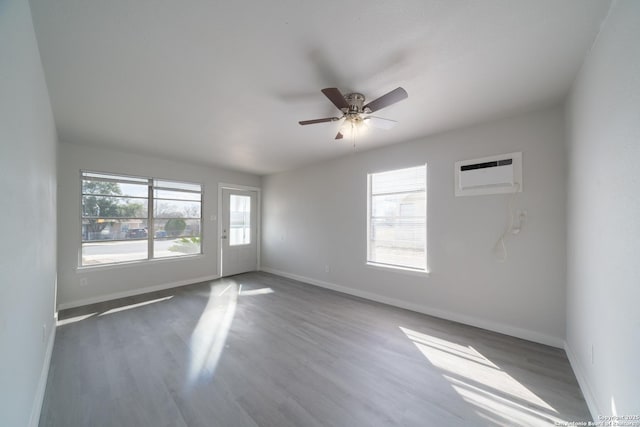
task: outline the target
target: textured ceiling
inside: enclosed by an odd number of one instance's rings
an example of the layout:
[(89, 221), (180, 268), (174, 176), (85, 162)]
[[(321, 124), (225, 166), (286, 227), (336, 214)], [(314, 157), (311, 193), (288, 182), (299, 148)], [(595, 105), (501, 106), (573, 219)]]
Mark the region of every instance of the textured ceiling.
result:
[(359, 91), (371, 100), (399, 86), (406, 88), (410, 98), (380, 111), (376, 115), (400, 121), (393, 130), (369, 130), (357, 139), (357, 151), (405, 141), (442, 131), (560, 102), (567, 93), (610, 5), (601, 0), (350, 1), (320, 1), (282, 0), (265, 1), (157, 0), (31, 0), (32, 11), (60, 140), (77, 144), (98, 145), (262, 174), (272, 173), (353, 152), (351, 141), (334, 142), (337, 123), (299, 126), (297, 121), (335, 115), (337, 111), (319, 90), (326, 87), (337, 87), (344, 93)]

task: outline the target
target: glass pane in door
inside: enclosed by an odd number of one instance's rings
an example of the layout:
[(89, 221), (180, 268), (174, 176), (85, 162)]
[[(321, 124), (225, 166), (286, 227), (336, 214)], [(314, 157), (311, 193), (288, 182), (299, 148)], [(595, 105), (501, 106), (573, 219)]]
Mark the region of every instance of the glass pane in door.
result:
[(251, 223), (250, 225), (251, 200), (250, 196), (237, 195), (231, 194), (230, 197), (230, 217), (229, 242), (230, 246), (241, 245), (251, 244)]

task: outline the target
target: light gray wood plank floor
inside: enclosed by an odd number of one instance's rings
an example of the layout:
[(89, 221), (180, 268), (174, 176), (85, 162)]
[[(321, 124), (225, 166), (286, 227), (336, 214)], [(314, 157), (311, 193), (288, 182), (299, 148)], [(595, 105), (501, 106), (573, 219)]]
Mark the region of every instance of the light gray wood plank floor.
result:
[(533, 426), (592, 419), (565, 354), (562, 350), (360, 299), (265, 273), (250, 273), (214, 281), (82, 307), (61, 312), (39, 426), (275, 426)]

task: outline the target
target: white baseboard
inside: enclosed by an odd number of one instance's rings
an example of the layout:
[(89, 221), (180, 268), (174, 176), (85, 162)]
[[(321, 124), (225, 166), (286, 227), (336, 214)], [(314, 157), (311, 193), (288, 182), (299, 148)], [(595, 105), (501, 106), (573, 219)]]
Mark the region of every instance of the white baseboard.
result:
[(157, 285), (143, 288), (135, 289), (104, 295), (74, 301), (66, 302), (58, 304), (57, 310), (62, 310), (101, 302), (138, 295), (151, 292), (169, 289), (192, 284), (213, 280), (220, 278), (220, 275), (209, 275), (211, 276), (206, 276)]
[(55, 340), (56, 328), (56, 319), (54, 318), (49, 336), (41, 373), (32, 407), (29, 423), (29, 427), (38, 427), (46, 387), (53, 349)]
[(317, 286), (393, 306), (468, 325), (547, 345), (558, 348), (564, 348), (564, 340), (560, 338), (537, 332), (466, 315), (426, 306), (347, 287), (340, 285), (262, 266), (261, 271), (285, 277)]
[(599, 415), (603, 414), (599, 408), (589, 383), (579, 360), (567, 342), (565, 342), (564, 347), (565, 353), (566, 353), (586, 402), (593, 420), (597, 421)]

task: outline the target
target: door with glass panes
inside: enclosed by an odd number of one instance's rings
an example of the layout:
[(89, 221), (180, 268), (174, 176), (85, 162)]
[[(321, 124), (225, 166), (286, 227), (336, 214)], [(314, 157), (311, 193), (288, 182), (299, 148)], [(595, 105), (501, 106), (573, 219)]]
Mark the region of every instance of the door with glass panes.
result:
[(221, 242), (222, 255), (221, 276), (229, 276), (257, 269), (257, 192), (222, 188), (222, 213)]

